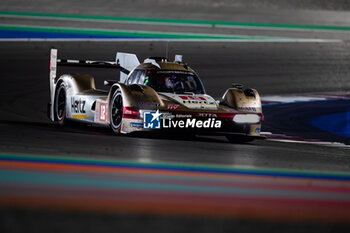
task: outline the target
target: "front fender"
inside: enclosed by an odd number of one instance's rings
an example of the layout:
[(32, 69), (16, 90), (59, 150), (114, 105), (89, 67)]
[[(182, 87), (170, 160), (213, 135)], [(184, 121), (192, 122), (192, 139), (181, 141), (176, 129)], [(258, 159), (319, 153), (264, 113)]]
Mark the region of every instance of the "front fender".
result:
[[(164, 108), (165, 104), (163, 102), (160, 98), (157, 92), (152, 88), (148, 86), (135, 84), (135, 85), (126, 86), (125, 84), (117, 83), (112, 86), (108, 98), (108, 105), (111, 110), (111, 100), (115, 92), (119, 90), (122, 94), (124, 111), (126, 107), (129, 108), (130, 112), (137, 112), (138, 114), (137, 116), (128, 114), (124, 115), (127, 112), (123, 112), (123, 117), (122, 124), (120, 132), (123, 133), (128, 133), (136, 131), (141, 130), (140, 128), (131, 126), (131, 124), (142, 124), (142, 117), (139, 110), (155, 110), (160, 108)], [(108, 115), (110, 119), (110, 114), (108, 114)]]
[(262, 113), (261, 101), (259, 93), (254, 89), (245, 89), (245, 90), (238, 88), (228, 88), (221, 100), (221, 103), (237, 110), (238, 111), (252, 111), (258, 113)]
[(124, 84), (120, 83), (115, 83), (111, 88), (108, 98), (108, 103), (110, 103), (112, 97), (115, 92), (115, 91), (120, 90), (122, 94), (123, 100), (123, 105), (126, 107), (130, 107), (139, 108), (145, 106), (145, 103), (151, 103), (146, 106), (164, 106), (163, 102), (160, 98), (157, 92), (152, 88), (148, 86), (144, 85), (139, 85), (137, 84), (138, 87), (128, 86)]

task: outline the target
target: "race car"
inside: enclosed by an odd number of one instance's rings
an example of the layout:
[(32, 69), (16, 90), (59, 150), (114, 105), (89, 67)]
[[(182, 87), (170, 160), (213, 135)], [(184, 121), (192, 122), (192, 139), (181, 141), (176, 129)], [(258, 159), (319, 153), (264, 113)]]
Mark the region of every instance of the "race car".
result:
[[(116, 53), (116, 61), (102, 61), (57, 59), (58, 49), (51, 49), (50, 60), (50, 101), (48, 107), (48, 115), (51, 120), (61, 125), (75, 121), (109, 126), (115, 134), (124, 134), (147, 131), (156, 132), (176, 132), (182, 134), (205, 134), (226, 136), (230, 142), (243, 142), (250, 141), (256, 138), (261, 138), (260, 131), (263, 118), (260, 96), (256, 90), (236, 84), (226, 90), (221, 99), (216, 100), (206, 93), (202, 82), (194, 70), (182, 61), (182, 55), (175, 55), (174, 62), (162, 57), (148, 57), (141, 64), (136, 55), (128, 53)], [(58, 66), (68, 66), (100, 68), (111, 68), (120, 70), (120, 79), (105, 80), (104, 84), (109, 90), (96, 90), (94, 77), (84, 74), (67, 74), (57, 75)]]

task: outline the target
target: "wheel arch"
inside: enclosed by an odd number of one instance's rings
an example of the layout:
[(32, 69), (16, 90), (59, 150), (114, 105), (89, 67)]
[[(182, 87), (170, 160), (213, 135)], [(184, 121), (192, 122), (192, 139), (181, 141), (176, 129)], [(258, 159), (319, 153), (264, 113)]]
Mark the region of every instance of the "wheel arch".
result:
[(138, 88), (133, 88), (124, 84), (120, 83), (113, 84), (109, 92), (108, 99), (108, 104), (110, 104), (111, 99), (116, 90), (120, 90), (126, 107), (139, 107), (139, 103), (142, 102), (153, 102), (159, 104), (160, 106), (164, 104), (162, 100), (160, 98), (157, 92), (152, 88), (148, 86), (144, 85), (134, 84), (138, 86)]
[[(139, 118), (130, 118), (130, 114), (128, 113), (129, 116), (126, 118), (124, 118), (124, 109), (127, 108), (132, 112), (131, 115), (132, 115), (137, 111), (139, 114), (139, 110), (150, 108), (153, 106), (164, 106), (163, 102), (160, 98), (157, 92), (152, 88), (148, 86), (143, 85), (135, 84), (128, 86), (124, 84), (118, 83), (114, 83), (109, 92), (108, 98), (107, 98), (109, 110), (108, 114), (109, 118), (109, 123), (113, 131), (117, 133), (130, 133), (136, 130), (131, 127), (127, 125), (131, 122), (129, 121), (140, 120)], [(112, 118), (111, 120), (112, 103), (113, 97), (117, 91), (120, 91), (123, 99), (123, 117), (121, 126), (119, 132), (116, 132), (114, 128), (113, 129), (111, 124)], [(153, 103), (149, 105), (143, 103)]]

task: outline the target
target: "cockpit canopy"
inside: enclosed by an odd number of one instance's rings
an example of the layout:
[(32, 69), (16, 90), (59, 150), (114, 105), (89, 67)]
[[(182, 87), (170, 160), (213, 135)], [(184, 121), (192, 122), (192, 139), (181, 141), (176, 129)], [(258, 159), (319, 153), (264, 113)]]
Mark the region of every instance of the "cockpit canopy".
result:
[(171, 70), (147, 70), (135, 69), (130, 75), (126, 81), (126, 85), (137, 84), (143, 84), (152, 87), (155, 91), (159, 92), (176, 93), (181, 93), (190, 92), (196, 94), (206, 94), (202, 83), (195, 73), (187, 71)]

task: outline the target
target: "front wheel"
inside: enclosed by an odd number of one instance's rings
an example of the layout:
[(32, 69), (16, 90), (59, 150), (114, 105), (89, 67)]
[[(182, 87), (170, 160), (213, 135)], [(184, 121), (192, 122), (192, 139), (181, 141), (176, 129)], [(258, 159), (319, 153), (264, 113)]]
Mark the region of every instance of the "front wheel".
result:
[(123, 102), (122, 93), (118, 90), (113, 94), (110, 105), (110, 126), (112, 129), (114, 133), (119, 134), (121, 130), (122, 121), (123, 113)]

